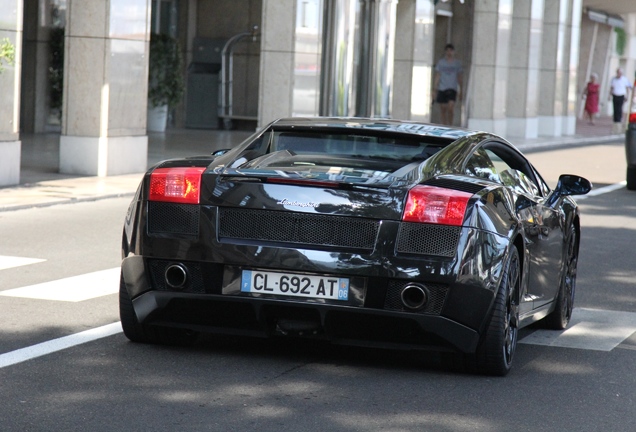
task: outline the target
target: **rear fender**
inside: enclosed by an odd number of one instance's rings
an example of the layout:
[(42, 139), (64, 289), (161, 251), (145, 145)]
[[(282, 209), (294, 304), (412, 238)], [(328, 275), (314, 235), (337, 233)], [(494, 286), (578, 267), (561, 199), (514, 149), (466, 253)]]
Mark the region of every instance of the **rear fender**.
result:
[(140, 242), (138, 230), (140, 224), (138, 220), (141, 216), (141, 205), (142, 203), (141, 198), (143, 195), (143, 182), (141, 182), (134, 197), (129, 205), (125, 219), (124, 224), (122, 238), (122, 259), (131, 254), (132, 253), (138, 253), (137, 247)]
[(513, 233), (518, 225), (518, 220), (515, 213), (513, 200), (505, 189), (501, 187), (484, 189), (473, 197), (472, 203), (467, 210), (464, 221), (464, 226), (487, 231), (511, 238)]

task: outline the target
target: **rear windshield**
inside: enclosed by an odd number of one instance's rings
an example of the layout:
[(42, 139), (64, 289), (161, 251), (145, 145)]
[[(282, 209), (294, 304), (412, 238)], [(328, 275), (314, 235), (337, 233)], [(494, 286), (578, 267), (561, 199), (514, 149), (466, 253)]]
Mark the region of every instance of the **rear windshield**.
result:
[(345, 134), (309, 133), (281, 132), (274, 132), (270, 147), (270, 153), (283, 150), (296, 154), (325, 154), (354, 157), (384, 159), (396, 161), (409, 162), (417, 160), (422, 161), (438, 151), (441, 146), (401, 137), (387, 136), (377, 136)]
[(368, 134), (327, 132), (277, 130), (262, 135), (243, 151), (225, 171), (226, 175), (240, 174), (246, 176), (278, 176), (354, 183), (385, 184), (404, 179), (413, 174), (417, 166), (444, 147), (447, 142), (436, 142), (428, 137), (380, 134), (376, 132)]

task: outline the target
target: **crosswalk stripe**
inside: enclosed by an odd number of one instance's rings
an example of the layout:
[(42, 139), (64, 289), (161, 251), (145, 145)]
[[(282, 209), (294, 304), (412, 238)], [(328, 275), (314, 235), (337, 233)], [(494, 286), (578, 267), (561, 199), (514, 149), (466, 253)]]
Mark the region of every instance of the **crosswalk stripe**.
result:
[(30, 258), (10, 256), (6, 256), (0, 255), (0, 270), (23, 266), (32, 264), (47, 261), (44, 259)]
[[(518, 342), (525, 344), (599, 351), (611, 351), (636, 332), (636, 313), (585, 308), (575, 308), (568, 328), (562, 331), (544, 330), (535, 330)], [(0, 296), (71, 302), (77, 302), (117, 293), (119, 289), (120, 267), (109, 269), (4, 291), (0, 291)], [(10, 353), (0, 354), (0, 367), (43, 355), (99, 338), (108, 336), (121, 331), (120, 323), (114, 323), (110, 327), (106, 326), (14, 351)], [(39, 262), (44, 260), (23, 258), (24, 262)], [(16, 257), (0, 256), (0, 259)], [(11, 260), (4, 260), (5, 265)]]
[(555, 347), (574, 348), (601, 351), (611, 351), (636, 331), (636, 313), (630, 312), (613, 311), (583, 308), (575, 308), (569, 327), (563, 331), (543, 330), (537, 330), (519, 341), (521, 343)]
[(110, 336), (122, 332), (121, 322), (114, 323), (91, 329), (78, 333), (48, 341), (13, 351), (4, 354), (0, 354), (0, 368), (6, 367), (12, 365), (62, 350), (98, 339)]
[(587, 195), (582, 195), (574, 197), (578, 201), (589, 197), (601, 195), (615, 191), (624, 188), (626, 185), (626, 181), (621, 181), (621, 182), (603, 187), (590, 191)]
[(78, 302), (111, 294), (118, 292), (119, 288), (119, 283), (120, 267), (94, 272), (38, 284), (7, 290), (0, 292), (0, 296), (71, 302)]

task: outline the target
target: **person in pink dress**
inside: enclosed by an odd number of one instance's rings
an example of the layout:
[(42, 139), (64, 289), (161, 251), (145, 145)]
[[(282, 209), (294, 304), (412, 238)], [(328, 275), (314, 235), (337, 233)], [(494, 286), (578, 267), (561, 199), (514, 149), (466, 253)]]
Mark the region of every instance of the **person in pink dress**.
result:
[(589, 82), (587, 83), (583, 93), (583, 97), (585, 98), (585, 103), (584, 112), (589, 124), (594, 124), (594, 116), (598, 113), (599, 109), (599, 92), (600, 86), (598, 82), (597, 83), (598, 76), (596, 73), (592, 73)]

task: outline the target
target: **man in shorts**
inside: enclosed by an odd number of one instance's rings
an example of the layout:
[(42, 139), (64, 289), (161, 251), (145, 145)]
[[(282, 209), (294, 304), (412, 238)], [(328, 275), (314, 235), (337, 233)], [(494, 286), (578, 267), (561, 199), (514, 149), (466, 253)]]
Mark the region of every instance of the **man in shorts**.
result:
[(433, 99), (434, 103), (436, 102), (440, 105), (441, 123), (447, 125), (453, 125), (454, 109), (456, 100), (461, 100), (461, 84), (463, 80), (463, 71), (461, 62), (454, 57), (455, 53), (454, 46), (448, 43), (445, 47), (445, 54), (443, 58), (439, 60), (435, 68)]

